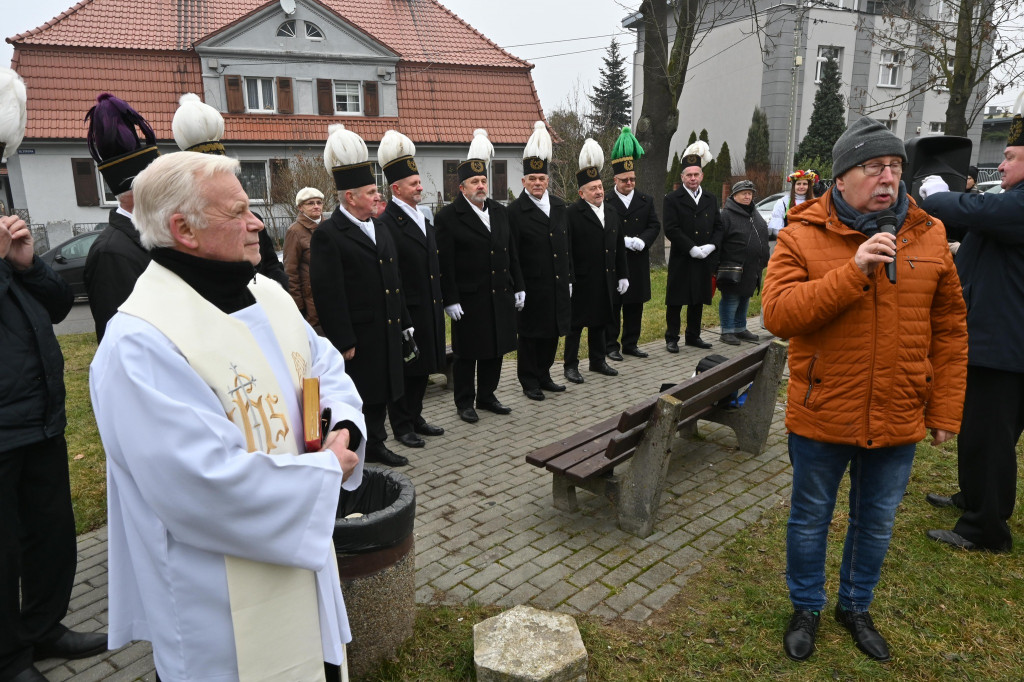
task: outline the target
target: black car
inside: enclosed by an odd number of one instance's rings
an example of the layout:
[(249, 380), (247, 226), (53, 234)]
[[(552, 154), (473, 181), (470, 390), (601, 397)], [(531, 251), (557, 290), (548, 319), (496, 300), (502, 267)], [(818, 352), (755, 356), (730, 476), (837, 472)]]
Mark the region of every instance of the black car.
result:
[(87, 300), (87, 294), (84, 283), (83, 275), (87, 256), (91, 247), (102, 231), (97, 230), (75, 236), (56, 247), (44, 253), (40, 258), (45, 262), (56, 272), (62, 276), (72, 289), (76, 300)]

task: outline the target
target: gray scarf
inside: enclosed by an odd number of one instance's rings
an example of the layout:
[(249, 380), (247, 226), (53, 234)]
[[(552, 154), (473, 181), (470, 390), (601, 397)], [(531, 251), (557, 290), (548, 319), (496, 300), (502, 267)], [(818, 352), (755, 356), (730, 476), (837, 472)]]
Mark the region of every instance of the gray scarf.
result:
[[(843, 198), (838, 188), (833, 187), (832, 192), (834, 205), (838, 216), (842, 223), (853, 229), (861, 232), (870, 237), (879, 232), (877, 221), (880, 211), (869, 213), (860, 213), (848, 205)], [(901, 179), (899, 183), (898, 198), (896, 204), (890, 209), (897, 215), (897, 232), (901, 229), (909, 210), (909, 200), (904, 183)]]

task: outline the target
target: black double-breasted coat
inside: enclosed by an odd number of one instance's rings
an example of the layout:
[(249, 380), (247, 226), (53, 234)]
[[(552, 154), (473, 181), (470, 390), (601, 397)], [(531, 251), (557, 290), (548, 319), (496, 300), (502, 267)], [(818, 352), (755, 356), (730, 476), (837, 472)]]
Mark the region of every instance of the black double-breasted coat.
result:
[(523, 338), (556, 338), (569, 332), (571, 310), (569, 286), (570, 280), (570, 266), (566, 217), (567, 207), (564, 201), (549, 194), (550, 216), (544, 214), (525, 190), (508, 208), (509, 223), (524, 282), (526, 297), (524, 309), (518, 313), (518, 333)]
[(364, 403), (379, 404), (395, 400), (402, 395), (404, 388), (402, 349), (402, 330), (412, 326), (404, 303), (395, 247), (387, 228), (375, 221), (375, 242), (336, 208), (334, 213), (321, 223), (310, 240), (310, 279), (314, 301), (324, 334), (341, 353), (355, 347), (355, 357), (345, 361), (345, 370), (351, 376)]
[[(713, 297), (711, 279), (717, 268), (718, 254), (722, 231), (722, 223), (717, 199), (706, 192), (702, 192), (698, 203), (694, 202), (692, 196), (684, 186), (665, 196), (663, 212), (665, 234), (671, 243), (665, 304), (673, 306), (697, 304), (710, 304)], [(692, 247), (714, 243), (717, 250), (704, 259), (692, 258), (689, 253)]]
[(435, 227), (425, 218), (425, 234), (403, 209), (392, 201), (388, 203), (378, 222), (387, 227), (396, 248), (405, 304), (414, 328), (414, 338), (420, 351), (420, 358), (405, 364), (405, 374), (412, 376), (421, 376), (442, 371), (445, 366), (445, 332)]
[(644, 247), (641, 251), (626, 250), (626, 258), (630, 284), (626, 293), (620, 297), (623, 304), (644, 303), (651, 299), (650, 264), (649, 249), (661, 233), (661, 224), (658, 217), (653, 197), (635, 190), (628, 208), (614, 190), (606, 196), (606, 202), (619, 214), (621, 229), (624, 237), (635, 237), (644, 241)]
[(486, 227), (460, 192), (454, 201), (440, 210), (435, 219), (444, 306), (460, 304), (464, 313), (461, 320), (452, 322), (452, 345), (454, 353), (461, 358), (474, 360), (499, 358), (517, 347), (514, 292), (523, 290), (522, 277), (511, 236), (505, 207), (490, 198), (486, 202), (491, 228)]
[(574, 285), (572, 300), (572, 327), (578, 329), (584, 327), (603, 327), (612, 321), (612, 302), (619, 279), (629, 279), (623, 238), (619, 225), (618, 213), (605, 202), (602, 206), (605, 222), (603, 226), (589, 203), (580, 198), (568, 208), (568, 228)]

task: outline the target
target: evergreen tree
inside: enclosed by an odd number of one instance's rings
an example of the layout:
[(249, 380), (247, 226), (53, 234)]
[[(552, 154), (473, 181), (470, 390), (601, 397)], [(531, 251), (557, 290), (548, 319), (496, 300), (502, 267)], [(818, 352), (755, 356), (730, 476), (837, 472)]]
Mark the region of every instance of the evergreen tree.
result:
[(691, 133), (688, 139), (687, 146), (691, 145), (692, 144), (698, 140), (697, 135), (695, 131), (691, 131)]
[(680, 182), (681, 170), (681, 162), (678, 150), (674, 155), (670, 169), (666, 176), (665, 191), (666, 194), (673, 191), (675, 183)]
[(717, 161), (718, 175), (717, 179), (721, 185), (728, 182), (731, 184), (732, 174), (732, 166), (730, 150), (727, 142), (723, 142), (722, 146), (717, 157)]
[(762, 173), (768, 171), (771, 165), (769, 146), (769, 131), (767, 113), (756, 106), (752, 116), (752, 121), (748, 131), (744, 159), (745, 170), (748, 176), (752, 173)]
[(710, 145), (708, 131), (706, 129), (702, 129), (698, 137), (698, 139), (702, 140)]
[(604, 58), (604, 66), (600, 71), (600, 81), (589, 98), (594, 111), (587, 116), (591, 125), (596, 131), (614, 131), (616, 135), (622, 126), (631, 124), (631, 109), (632, 103), (624, 59), (619, 50), (617, 43), (613, 38)]
[(805, 135), (799, 144), (795, 159), (817, 158), (830, 168), (832, 164), (832, 147), (846, 129), (845, 110), (844, 99), (840, 91), (841, 83), (838, 64), (830, 57), (822, 66), (822, 76), (815, 98), (809, 126)]

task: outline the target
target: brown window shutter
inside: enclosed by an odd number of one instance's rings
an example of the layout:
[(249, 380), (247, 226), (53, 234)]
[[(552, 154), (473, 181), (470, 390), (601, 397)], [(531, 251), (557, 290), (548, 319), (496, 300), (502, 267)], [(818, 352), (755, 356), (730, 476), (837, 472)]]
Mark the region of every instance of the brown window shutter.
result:
[(319, 114), (325, 116), (334, 115), (335, 111), (333, 81), (329, 79), (317, 79), (317, 97)]
[(72, 158), (71, 160), (76, 197), (78, 206), (100, 206), (100, 201), (95, 166), (92, 158)]
[(506, 201), (508, 198), (507, 167), (507, 161), (503, 160), (492, 160), (491, 185), (491, 197), (498, 201)]
[(280, 203), (291, 204), (294, 200), (294, 196), (289, 196), (290, 192), (288, 180), (289, 170), (289, 163), (288, 159), (272, 158), (269, 161), (271, 186), (270, 191), (271, 200), (275, 203)]
[(457, 169), (459, 161), (455, 160), (443, 160), (444, 184), (444, 201), (449, 202), (453, 201), (459, 192), (459, 183)]
[(245, 113), (245, 105), (242, 86), (242, 77), (237, 75), (229, 75), (225, 77), (225, 84), (227, 99), (227, 105), (228, 113)]
[(277, 77), (278, 113), (285, 114), (294, 114), (292, 83), (292, 79), (285, 77)]
[(378, 85), (377, 81), (365, 81), (363, 84), (363, 93), (364, 97), (363, 112), (365, 116), (379, 116)]

